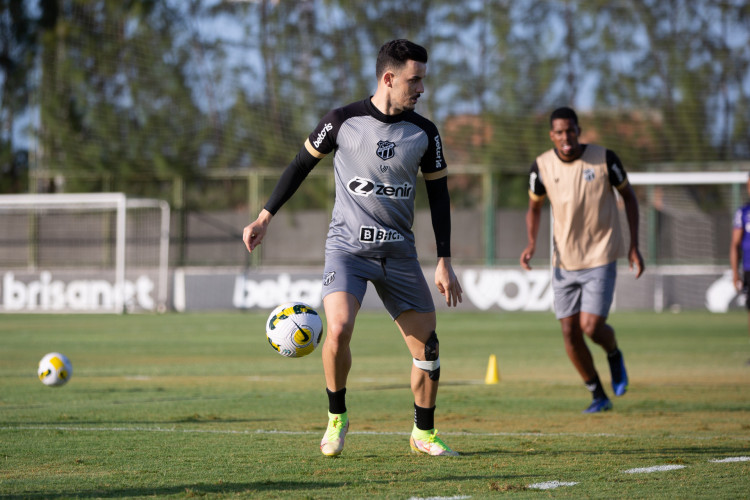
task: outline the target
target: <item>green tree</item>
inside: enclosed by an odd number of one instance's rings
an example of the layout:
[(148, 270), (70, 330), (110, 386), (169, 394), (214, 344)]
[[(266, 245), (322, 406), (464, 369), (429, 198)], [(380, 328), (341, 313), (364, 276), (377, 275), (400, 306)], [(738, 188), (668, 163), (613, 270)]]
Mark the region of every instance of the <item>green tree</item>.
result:
[(37, 21), (22, 0), (0, 0), (0, 174), (0, 193), (19, 192), (25, 191), (26, 187), (28, 160), (28, 151), (16, 144), (14, 134), (19, 116), (31, 114), (30, 98), (31, 88), (29, 83), (37, 47), (35, 40)]

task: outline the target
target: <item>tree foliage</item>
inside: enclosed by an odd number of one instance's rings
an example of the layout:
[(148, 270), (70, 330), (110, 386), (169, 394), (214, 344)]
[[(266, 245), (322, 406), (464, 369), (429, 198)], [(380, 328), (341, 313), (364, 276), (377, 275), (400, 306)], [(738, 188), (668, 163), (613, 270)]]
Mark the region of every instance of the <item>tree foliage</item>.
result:
[[(189, 181), (204, 178), (212, 171), (286, 166), (325, 111), (372, 94), (375, 86), (374, 63), (377, 50), (388, 38), (411, 38), (430, 50), (425, 95), (418, 110), (436, 122), (443, 134), (448, 161), (520, 173), (548, 146), (547, 117), (554, 106), (571, 105), (578, 109), (586, 140), (599, 142), (618, 152), (631, 171), (653, 162), (699, 162), (750, 159), (750, 6), (742, 0), (527, 0), (472, 0), (465, 2), (434, 0), (355, 2), (341, 0), (257, 1), (197, 0), (38, 0), (33, 9), (19, 0), (1, 0), (0, 61), (2, 92), (0, 162), (7, 173), (13, 150), (12, 121), (22, 114), (37, 114), (33, 168), (68, 174), (67, 190), (114, 188), (154, 195), (164, 188), (157, 180), (174, 175)], [(199, 198), (201, 183), (187, 183)], [(92, 179), (76, 186), (73, 179)], [(306, 196), (321, 197), (313, 188)]]

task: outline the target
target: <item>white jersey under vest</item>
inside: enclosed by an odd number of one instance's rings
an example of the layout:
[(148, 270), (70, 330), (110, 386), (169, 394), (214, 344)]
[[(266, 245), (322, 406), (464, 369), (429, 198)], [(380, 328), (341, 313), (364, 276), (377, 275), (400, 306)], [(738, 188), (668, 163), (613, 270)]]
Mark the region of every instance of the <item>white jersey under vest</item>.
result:
[(334, 163), (336, 195), (325, 250), (340, 250), (367, 257), (417, 257), (413, 232), (415, 185), (420, 168), (426, 179), (434, 179), (447, 175), (440, 137), (436, 127), (432, 122), (413, 111), (408, 111), (395, 115), (383, 115), (368, 98), (328, 112), (304, 143), (308, 152), (319, 159), (334, 151)]

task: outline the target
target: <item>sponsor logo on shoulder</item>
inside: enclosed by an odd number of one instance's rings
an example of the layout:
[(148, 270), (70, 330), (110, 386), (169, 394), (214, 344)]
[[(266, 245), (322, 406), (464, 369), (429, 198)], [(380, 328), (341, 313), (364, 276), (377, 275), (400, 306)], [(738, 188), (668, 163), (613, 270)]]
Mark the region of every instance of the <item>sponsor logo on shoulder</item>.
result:
[(382, 140), (384, 141), (378, 141), (377, 146), (376, 153), (381, 159), (385, 160), (389, 160), (395, 156), (395, 150), (396, 144), (392, 142)]
[(317, 149), (325, 138), (328, 132), (332, 130), (333, 127), (331, 123), (326, 123), (314, 142), (313, 141), (313, 146)]
[(348, 190), (354, 195), (366, 197), (372, 195), (379, 198), (402, 199), (409, 199), (413, 192), (413, 187), (410, 183), (405, 183), (399, 186), (394, 186), (382, 183), (378, 183), (369, 179), (363, 178), (357, 176), (351, 179), (347, 184)]
[(435, 147), (436, 169), (441, 169), (443, 166), (442, 147), (440, 138), (439, 134), (434, 137)]
[(388, 242), (403, 241), (404, 239), (403, 235), (394, 230), (379, 228), (372, 226), (360, 226), (360, 234), (359, 241), (366, 243), (377, 243)]

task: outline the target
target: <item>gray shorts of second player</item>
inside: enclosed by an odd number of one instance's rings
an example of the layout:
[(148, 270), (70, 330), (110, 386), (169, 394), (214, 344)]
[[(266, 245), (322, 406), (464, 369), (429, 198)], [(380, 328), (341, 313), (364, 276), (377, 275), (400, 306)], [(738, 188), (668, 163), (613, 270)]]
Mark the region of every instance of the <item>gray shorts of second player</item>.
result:
[(558, 320), (582, 312), (593, 314), (603, 317), (608, 317), (614, 294), (617, 270), (615, 261), (603, 266), (583, 270), (569, 271), (559, 268), (554, 268), (552, 282), (554, 293), (554, 299), (555, 313)]
[(354, 295), (361, 306), (367, 289), (367, 281), (372, 282), (388, 313), (394, 320), (403, 312), (412, 309), (418, 312), (434, 312), (435, 308), (431, 293), (418, 260), (414, 258), (379, 258), (363, 257), (340, 251), (326, 252), (323, 282), (323, 298), (332, 292), (343, 291)]

